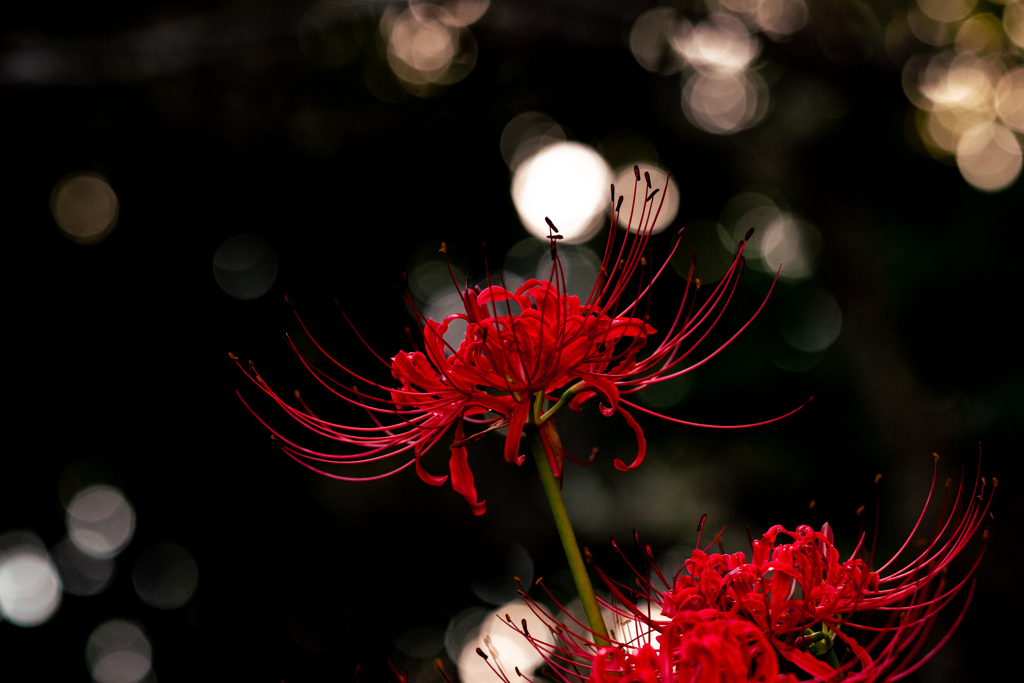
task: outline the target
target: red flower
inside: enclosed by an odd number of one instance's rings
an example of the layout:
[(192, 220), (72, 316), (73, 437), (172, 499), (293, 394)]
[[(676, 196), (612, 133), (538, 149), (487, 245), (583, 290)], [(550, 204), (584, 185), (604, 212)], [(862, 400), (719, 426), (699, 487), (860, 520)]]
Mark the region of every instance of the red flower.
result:
[[(415, 464), (418, 475), (427, 483), (440, 486), (448, 477), (427, 472), (422, 459), (452, 427), (456, 428), (449, 467), (453, 487), (468, 501), (476, 514), (483, 514), (486, 505), (477, 496), (465, 446), (492, 429), (508, 426), (504, 459), (521, 464), (520, 439), (524, 427), (537, 428), (565, 404), (577, 411), (589, 399), (599, 397), (602, 415), (620, 414), (634, 431), (640, 448), (631, 465), (616, 459), (615, 466), (623, 471), (641, 464), (647, 444), (630, 408), (690, 426), (696, 423), (660, 415), (623, 398), (655, 383), (666, 381), (692, 371), (715, 356), (753, 321), (749, 319), (731, 338), (696, 361), (688, 360), (708, 335), (732, 297), (743, 267), (743, 241), (730, 268), (701, 306), (695, 307), (692, 267), (674, 320), (652, 351), (639, 358), (654, 330), (643, 311), (653, 284), (660, 277), (678, 247), (679, 239), (657, 270), (649, 260), (649, 240), (658, 215), (648, 175), (645, 189), (636, 168), (635, 191), (648, 191), (636, 228), (618, 242), (616, 226), (623, 197), (617, 199), (598, 277), (585, 301), (563, 291), (565, 280), (556, 247), (557, 230), (550, 220), (552, 265), (549, 280), (531, 279), (514, 292), (493, 284), (458, 289), (464, 309), (438, 321), (423, 319), (423, 351), (399, 352), (388, 363), (375, 353), (400, 386), (392, 388), (370, 380), (317, 347), (348, 377), (346, 383), (331, 377), (296, 353), (318, 381), (341, 400), (366, 410), (374, 425), (354, 426), (322, 420), (296, 395), (296, 405), (277, 395), (250, 364), (249, 377), (291, 417), (312, 431), (351, 449), (341, 454), (311, 450), (288, 439), (260, 418), (287, 454), (309, 468), (336, 479), (359, 480), (382, 478)], [(346, 477), (322, 471), (321, 464), (366, 464), (394, 457), (408, 458), (401, 465), (383, 474), (367, 477)], [(453, 319), (467, 322), (465, 337), (456, 349), (443, 339)], [(347, 385), (354, 379), (383, 393), (374, 396)], [(467, 438), (465, 422), (484, 426)], [(561, 462), (552, 462), (556, 475), (561, 474)], [(555, 402), (545, 412), (545, 401)]]
[(587, 680), (594, 683), (797, 683), (797, 678), (792, 674), (780, 674), (777, 656), (765, 634), (752, 623), (715, 610), (707, 609), (681, 613), (671, 620), (658, 636), (656, 645), (645, 643), (633, 647), (601, 648), (593, 658), (591, 670)]
[[(642, 572), (634, 570), (642, 592), (612, 580), (596, 569), (615, 599), (603, 604), (620, 619), (618, 651), (613, 654), (595, 644), (594, 639), (559, 623), (532, 602), (536, 612), (559, 637), (559, 644), (551, 647), (523, 632), (545, 656), (549, 667), (565, 680), (636, 681), (712, 680), (679, 672), (692, 660), (679, 656), (680, 643), (710, 643), (709, 628), (726, 640), (745, 631), (733, 625), (741, 623), (763, 635), (764, 640), (748, 639), (746, 659), (720, 655), (721, 681), (744, 680), (733, 678), (749, 669), (752, 682), (777, 673), (775, 655), (788, 662), (788, 669), (821, 680), (870, 683), (895, 682), (917, 669), (945, 643), (960, 622), (973, 594), (973, 582), (954, 626), (922, 657), (921, 651), (941, 610), (966, 586), (984, 551), (989, 533), (963, 579), (947, 585), (947, 568), (976, 534), (988, 512), (996, 479), (986, 498), (984, 478), (978, 477), (970, 492), (961, 483), (950, 506), (950, 481), (939, 522), (930, 541), (916, 543), (922, 549), (901, 569), (889, 569), (912, 544), (931, 500), (932, 490), (915, 527), (896, 555), (877, 570), (871, 569), (873, 551), (865, 552), (860, 543), (849, 559), (841, 561), (827, 523), (820, 532), (802, 525), (793, 533), (777, 525), (753, 542), (751, 562), (743, 554), (708, 553), (697, 548), (670, 581), (654, 564), (649, 546), (644, 547), (645, 558), (664, 587), (662, 591)], [(591, 673), (569, 676), (570, 662), (584, 658)], [(708, 626), (708, 615), (720, 615), (725, 621)], [(647, 642), (653, 634), (661, 649)], [(693, 635), (679, 634), (689, 628)]]

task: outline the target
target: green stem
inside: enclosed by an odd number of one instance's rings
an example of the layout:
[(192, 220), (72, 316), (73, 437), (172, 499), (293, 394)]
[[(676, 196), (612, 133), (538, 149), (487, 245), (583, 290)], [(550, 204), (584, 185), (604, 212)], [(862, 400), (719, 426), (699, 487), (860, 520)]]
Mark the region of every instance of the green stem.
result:
[(558, 401), (548, 410), (535, 419), (537, 424), (542, 424), (552, 417), (560, 409), (577, 393), (581, 390), (586, 387), (585, 381), (581, 381), (564, 391)]
[(558, 483), (555, 479), (539, 430), (530, 434), (530, 441), (542, 482), (552, 513), (586, 617), (595, 636), (596, 643), (600, 646), (610, 645), (610, 640), (592, 584), (561, 495)]

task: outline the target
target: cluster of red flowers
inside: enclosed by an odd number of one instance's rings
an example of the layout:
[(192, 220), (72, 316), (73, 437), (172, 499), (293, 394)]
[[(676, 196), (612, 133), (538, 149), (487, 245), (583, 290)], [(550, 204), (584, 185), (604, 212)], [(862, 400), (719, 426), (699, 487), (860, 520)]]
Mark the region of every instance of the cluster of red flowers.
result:
[[(795, 681), (798, 673), (801, 679), (871, 683), (897, 681), (918, 668), (944, 644), (964, 615), (974, 584), (951, 630), (926, 654), (920, 655), (940, 611), (966, 586), (987, 544), (988, 531), (977, 556), (961, 580), (951, 585), (946, 580), (947, 569), (979, 529), (986, 516), (996, 479), (986, 496), (986, 479), (979, 477), (969, 492), (962, 481), (951, 501), (949, 480), (942, 512), (931, 540), (912, 542), (924, 521), (935, 483), (914, 529), (897, 553), (877, 570), (872, 569), (873, 553), (863, 547), (864, 535), (849, 559), (841, 561), (828, 524), (819, 531), (800, 525), (794, 532), (777, 525), (753, 542), (750, 562), (743, 553), (708, 553), (698, 547), (670, 581), (655, 566), (649, 546), (644, 546), (645, 559), (654, 571), (655, 581), (634, 568), (640, 593), (597, 570), (614, 599), (603, 604), (619, 620), (618, 639), (608, 645), (600, 644), (579, 621), (574, 629), (555, 619), (524, 594), (538, 616), (555, 635), (554, 645), (530, 634), (524, 622), (521, 631), (543, 655), (553, 676), (567, 683), (586, 679), (594, 683), (672, 682)], [(913, 545), (921, 548), (914, 558), (898, 570), (890, 567)]]
[[(707, 337), (731, 299), (743, 268), (743, 241), (730, 267), (704, 302), (696, 307), (692, 264), (675, 318), (653, 351), (638, 357), (655, 330), (647, 321), (646, 311), (652, 286), (664, 272), (679, 245), (679, 239), (658, 269), (650, 261), (649, 241), (662, 206), (654, 201), (659, 191), (635, 168), (634, 203), (638, 191), (645, 195), (637, 222), (630, 211), (624, 234), (617, 230), (623, 197), (612, 188), (612, 218), (599, 273), (586, 300), (565, 293), (565, 278), (556, 247), (557, 231), (551, 221), (551, 272), (548, 280), (531, 279), (513, 292), (489, 282), (485, 288), (456, 285), (464, 308), (437, 323), (416, 312), (423, 329), (423, 350), (401, 351), (387, 361), (374, 352), (400, 386), (389, 387), (369, 379), (334, 358), (313, 339), (314, 344), (345, 376), (342, 382), (304, 358), (289, 338), (289, 345), (321, 385), (343, 401), (366, 411), (374, 424), (358, 427), (322, 419), (296, 394), (294, 403), (277, 394), (252, 366), (238, 365), (266, 395), (302, 426), (348, 449), (344, 454), (314, 450), (294, 442), (257, 415), (288, 455), (307, 467), (332, 478), (351, 481), (382, 478), (414, 465), (423, 482), (440, 486), (448, 476), (430, 474), (423, 463), (424, 456), (454, 427), (449, 466), (453, 488), (481, 515), (486, 503), (478, 498), (465, 446), (493, 429), (509, 427), (503, 454), (507, 461), (521, 464), (520, 441), (524, 427), (536, 428), (564, 405), (578, 411), (583, 403), (598, 396), (602, 415), (620, 414), (635, 432), (639, 450), (631, 465), (617, 459), (614, 466), (623, 470), (638, 466), (644, 458), (647, 443), (631, 409), (686, 425), (695, 423), (660, 415), (625, 398), (652, 384), (672, 380), (708, 362), (752, 322), (752, 317), (728, 340), (695, 361), (689, 358)], [(344, 476), (323, 470), (324, 464), (369, 464), (398, 456), (405, 461), (386, 473), (360, 477)], [(453, 320), (467, 323), (464, 340), (454, 349), (444, 338)], [(380, 392), (371, 394), (352, 386), (353, 380)], [(466, 436), (466, 423), (481, 425), (474, 434)], [(553, 462), (557, 477), (561, 463)]]

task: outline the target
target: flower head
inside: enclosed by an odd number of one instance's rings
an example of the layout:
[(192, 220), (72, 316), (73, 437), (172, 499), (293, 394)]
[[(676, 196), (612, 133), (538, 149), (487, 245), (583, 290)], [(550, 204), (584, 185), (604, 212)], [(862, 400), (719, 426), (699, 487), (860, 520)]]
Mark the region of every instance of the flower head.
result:
[[(649, 176), (635, 168), (635, 190), (645, 194), (638, 218), (630, 214), (621, 240), (617, 228), (623, 198), (612, 185), (612, 218), (599, 273), (586, 299), (565, 293), (565, 278), (556, 244), (560, 237), (550, 219), (551, 268), (548, 280), (531, 279), (513, 292), (494, 282), (489, 271), (486, 287), (463, 287), (452, 277), (463, 307), (440, 321), (425, 319), (406, 295), (422, 326), (422, 350), (400, 351), (388, 361), (373, 353), (389, 370), (397, 387), (374, 382), (332, 356), (312, 340), (346, 378), (343, 382), (305, 360), (289, 338), (290, 345), (319, 383), (343, 401), (368, 412), (372, 425), (356, 426), (323, 420), (296, 394), (294, 404), (278, 395), (252, 367), (239, 366), (280, 408), (306, 428), (347, 448), (347, 453), (315, 451), (291, 441), (257, 415), (287, 454), (309, 468), (340, 480), (379, 479), (414, 465), (420, 478), (431, 485), (442, 485), (448, 476), (430, 474), (423, 462), (424, 456), (454, 428), (449, 465), (453, 488), (467, 500), (476, 515), (484, 513), (485, 503), (477, 495), (466, 446), (490, 431), (507, 426), (504, 459), (521, 464), (520, 439), (524, 428), (538, 428), (565, 404), (577, 411), (588, 400), (597, 398), (604, 416), (621, 415), (637, 435), (638, 451), (631, 465), (617, 459), (614, 466), (623, 470), (638, 466), (644, 458), (647, 443), (631, 409), (689, 426), (695, 423), (658, 414), (628, 400), (647, 386), (688, 374), (715, 356), (753, 321), (753, 317), (724, 343), (692, 360), (729, 303), (743, 269), (745, 240), (740, 242), (732, 265), (700, 306), (694, 302), (700, 282), (692, 277), (692, 265), (674, 318), (651, 349), (649, 342), (657, 332), (646, 320), (650, 293), (679, 246), (679, 238), (657, 268), (648, 245), (661, 207)], [(322, 470), (323, 464), (366, 464), (399, 457), (403, 463), (381, 475), (349, 478)], [(466, 333), (456, 349), (444, 339), (451, 323), (464, 320)], [(352, 380), (373, 388), (368, 392), (350, 385)], [(561, 462), (553, 462), (556, 475), (561, 475)], [(467, 424), (480, 426), (467, 436)], [(547, 429), (544, 439), (555, 438)]]
[(632, 648), (600, 648), (594, 658), (588, 681), (595, 683), (652, 683), (658, 681), (668, 683), (796, 683), (797, 679), (793, 674), (780, 674), (778, 659), (767, 636), (752, 623), (712, 609), (681, 612), (664, 626), (656, 646), (648, 642)]
[[(860, 542), (849, 558), (842, 561), (827, 523), (819, 532), (802, 525), (792, 532), (776, 525), (754, 542), (750, 562), (743, 553), (708, 553), (698, 547), (670, 580), (654, 563), (649, 546), (642, 547), (656, 579), (634, 569), (640, 592), (597, 571), (614, 598), (603, 606), (618, 617), (614, 648), (600, 648), (585, 631), (559, 622), (522, 593), (560, 640), (554, 646), (532, 637), (524, 626), (522, 632), (545, 657), (550, 669), (566, 682), (587, 678), (592, 681), (766, 681), (783, 670), (822, 680), (873, 683), (898, 681), (922, 665), (946, 642), (962, 618), (974, 590), (968, 582), (988, 543), (986, 530), (982, 546), (963, 578), (953, 584), (947, 583), (947, 569), (979, 529), (988, 512), (995, 479), (986, 497), (986, 480), (979, 476), (969, 491), (962, 482), (952, 497), (949, 480), (939, 522), (931, 538), (914, 542), (934, 492), (934, 480), (924, 510), (901, 549), (877, 570), (872, 568), (873, 554)], [(920, 654), (940, 612), (969, 584), (968, 596), (951, 630), (926, 654)], [(914, 545), (921, 549), (903, 567), (895, 568), (898, 558)], [(696, 674), (693, 662), (702, 663)]]

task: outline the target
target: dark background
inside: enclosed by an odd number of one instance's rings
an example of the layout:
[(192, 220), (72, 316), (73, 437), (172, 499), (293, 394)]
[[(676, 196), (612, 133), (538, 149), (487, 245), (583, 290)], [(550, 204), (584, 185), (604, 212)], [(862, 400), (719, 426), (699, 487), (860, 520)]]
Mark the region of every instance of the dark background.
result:
[[(383, 102), (363, 82), (373, 43), (340, 69), (322, 69), (303, 57), (294, 33), (305, 2), (11, 4), (3, 9), (0, 53), (6, 64), (31, 47), (74, 66), (2, 83), (5, 162), (0, 262), (3, 339), (4, 442), (0, 473), (0, 530), (32, 529), (51, 546), (66, 532), (57, 482), (69, 466), (88, 467), (124, 490), (139, 517), (135, 539), (119, 557), (120, 577), (99, 597), (68, 597), (50, 622), (28, 630), (0, 622), (0, 671), (31, 670), (36, 679), (88, 680), (83, 648), (94, 625), (114, 616), (138, 620), (150, 636), (158, 679), (343, 680), (384, 680), (386, 657), (395, 656), (424, 681), (430, 671), (395, 649), (394, 640), (418, 626), (444, 630), (453, 614), (482, 603), (469, 586), (493, 578), (515, 543), (532, 556), (535, 576), (558, 576), (565, 563), (533, 471), (503, 463), (497, 436), (469, 447), (487, 515), (476, 519), (450, 487), (428, 488), (409, 470), (385, 481), (350, 485), (316, 477), (282, 455), (234, 395), (237, 387), (258, 398), (226, 354), (252, 359), (281, 393), (313, 387), (280, 338), (297, 328), (285, 292), (338, 358), (378, 371), (330, 303), (337, 296), (372, 347), (386, 357), (407, 346), (401, 277), (417, 250), (446, 241), (466, 273), (483, 274), (481, 241), (494, 260), (527, 235), (517, 219), (498, 142), (506, 122), (525, 110), (544, 111), (586, 144), (626, 127), (646, 134), (680, 182), (682, 205), (675, 227), (654, 241), (656, 253), (688, 219), (715, 218), (735, 192), (769, 182), (786, 196), (793, 211), (819, 228), (823, 243), (814, 282), (833, 293), (843, 312), (842, 334), (817, 365), (803, 374), (783, 371), (764, 352), (778, 341), (777, 305), (794, 285), (783, 283), (756, 324), (697, 377), (692, 393), (669, 413), (697, 421), (740, 422), (785, 412), (812, 394), (816, 399), (798, 415), (768, 427), (732, 432), (702, 431), (641, 418), (652, 452), (638, 471), (616, 473), (611, 460), (635, 447), (620, 418), (603, 419), (592, 405), (561, 427), (566, 444), (580, 455), (599, 444), (603, 453), (585, 474), (570, 468), (565, 484), (595, 480), (618, 502), (605, 530), (582, 524), (582, 540), (608, 569), (621, 569), (606, 541), (637, 529), (661, 551), (692, 543), (701, 512), (733, 542), (774, 524), (831, 523), (841, 537), (856, 536), (858, 505), (875, 505), (874, 474), (882, 472), (880, 547), (892, 552), (906, 535), (928, 487), (933, 451), (940, 453), (940, 480), (976, 470), (980, 442), (983, 474), (1000, 476), (990, 547), (979, 571), (975, 604), (942, 655), (915, 675), (916, 680), (989, 680), (1011, 641), (992, 641), (1020, 612), (1020, 507), (1016, 478), (1024, 373), (1012, 327), (1018, 316), (1021, 182), (995, 195), (972, 189), (955, 168), (919, 152), (906, 130), (910, 104), (879, 33), (864, 32), (848, 17), (854, 2), (815, 2), (808, 25), (786, 42), (764, 41), (763, 54), (780, 72), (772, 94), (784, 104), (788, 85), (811, 82), (839, 95), (847, 113), (802, 134), (786, 134), (799, 105), (777, 106), (760, 126), (731, 137), (702, 133), (687, 122), (679, 106), (680, 79), (643, 71), (628, 50), (629, 26), (650, 2), (496, 2), (471, 30), (479, 43), (479, 61), (469, 77), (432, 97)], [(79, 169), (103, 173), (121, 200), (118, 226), (102, 244), (84, 247), (62, 236), (49, 210), (49, 193), (61, 176)], [(161, 540), (186, 546), (199, 565), (199, 589), (188, 606), (163, 613), (138, 601), (129, 578), (134, 557)], [(260, 235), (274, 248), (281, 266), (273, 289), (255, 301), (234, 300), (219, 289), (212, 273), (213, 253), (238, 232)], [(203, 29), (175, 68), (148, 75), (118, 68), (140, 57), (125, 36), (182, 20)], [(738, 328), (768, 289), (769, 277), (748, 271), (722, 327)], [(361, 31), (372, 34), (386, 3), (355, 5)], [(685, 490), (646, 491), (645, 467)], [(896, 9), (878, 1), (867, 5), (882, 26)], [(653, 312), (666, 316), (674, 300), (669, 284)], [(439, 449), (427, 466), (442, 472), (448, 449)], [(701, 5), (685, 5), (687, 16), (700, 18)], [(260, 412), (281, 421), (266, 402)]]

